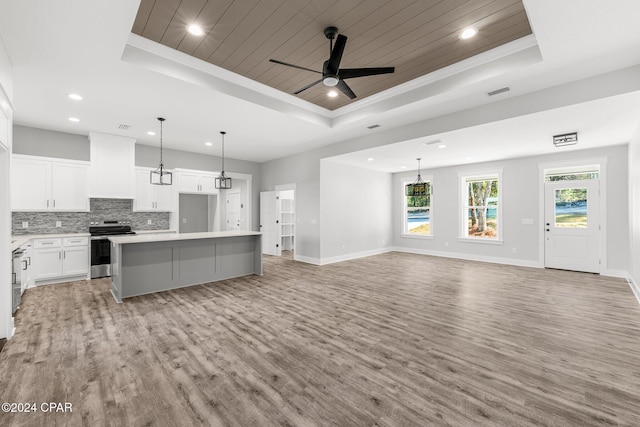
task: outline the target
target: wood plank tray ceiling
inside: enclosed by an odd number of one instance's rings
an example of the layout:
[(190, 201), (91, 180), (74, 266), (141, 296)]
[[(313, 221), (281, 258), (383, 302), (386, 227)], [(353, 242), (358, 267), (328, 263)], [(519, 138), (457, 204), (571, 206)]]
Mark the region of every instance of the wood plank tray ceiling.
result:
[[(394, 66), (397, 71), (393, 74), (365, 77), (346, 80), (357, 96), (353, 101), (341, 93), (335, 99), (327, 96), (328, 88), (320, 84), (296, 96), (328, 109), (333, 110), (530, 34), (531, 28), (521, 0), (221, 0), (142, 0), (132, 29), (134, 33), (290, 94), (319, 78), (319, 74), (271, 63), (272, 58), (320, 71), (324, 62), (329, 56), (329, 42), (322, 33), (326, 26), (336, 26), (348, 39), (341, 64), (345, 68)], [(460, 40), (461, 30), (470, 26), (477, 28), (479, 33), (470, 40)], [(187, 26), (195, 22), (206, 32), (203, 36), (195, 36), (187, 32)]]

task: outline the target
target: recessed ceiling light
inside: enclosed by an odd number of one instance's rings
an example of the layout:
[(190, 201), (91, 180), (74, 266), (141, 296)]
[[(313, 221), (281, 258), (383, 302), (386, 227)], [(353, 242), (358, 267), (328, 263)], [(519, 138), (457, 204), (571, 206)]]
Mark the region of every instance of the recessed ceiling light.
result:
[(334, 98), (338, 96), (338, 92), (334, 90), (330, 90), (327, 94), (328, 97)]
[(466, 159), (468, 161), (473, 159), (473, 157), (472, 156), (469, 156), (465, 157), (465, 161)]
[(155, 136), (157, 134), (153, 131), (147, 131), (147, 134), (151, 136)]
[(80, 95), (79, 94), (71, 93), (72, 94), (68, 94), (68, 98), (72, 99), (73, 100), (79, 101), (83, 99), (84, 98)]
[(212, 146), (213, 145), (212, 142), (205, 142), (205, 145), (208, 146)]
[(402, 165), (404, 166), (399, 167), (402, 169), (406, 169), (406, 166)]
[(465, 39), (469, 39), (473, 37), (477, 34), (477, 30), (474, 28), (465, 28), (460, 35), (460, 39), (467, 40)]
[(68, 120), (72, 122), (79, 122), (80, 120), (79, 118), (73, 117), (69, 117)]
[(204, 30), (199, 25), (195, 24), (192, 24), (187, 27), (187, 31), (191, 34), (196, 36), (200, 36), (204, 35)]
[(439, 144), (437, 147), (440, 149), (441, 149), (448, 147), (444, 144)]
[(374, 161), (374, 158), (368, 158), (367, 161), (372, 162), (370, 161)]

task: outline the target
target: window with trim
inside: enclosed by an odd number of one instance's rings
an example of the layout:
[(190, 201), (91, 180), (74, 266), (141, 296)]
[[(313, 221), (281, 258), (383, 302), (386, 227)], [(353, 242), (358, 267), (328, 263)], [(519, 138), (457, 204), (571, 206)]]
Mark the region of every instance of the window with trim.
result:
[(431, 219), (432, 203), (432, 188), (431, 181), (428, 177), (425, 181), (425, 195), (417, 196), (408, 196), (406, 193), (406, 185), (412, 183), (408, 180), (402, 183), (403, 197), (404, 202), (403, 205), (404, 227), (403, 233), (412, 236), (432, 236), (432, 223)]
[(484, 240), (501, 240), (501, 219), (500, 190), (501, 172), (478, 175), (460, 177), (461, 183), (462, 206), (463, 206), (461, 218), (461, 238)]

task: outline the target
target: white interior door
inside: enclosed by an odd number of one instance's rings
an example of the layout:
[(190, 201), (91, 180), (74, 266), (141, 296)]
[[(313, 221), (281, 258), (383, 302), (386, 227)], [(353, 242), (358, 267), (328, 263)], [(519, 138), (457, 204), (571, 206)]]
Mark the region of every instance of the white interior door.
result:
[(545, 183), (545, 267), (595, 273), (600, 273), (599, 239), (600, 235), (599, 204), (599, 180), (579, 180), (575, 181), (557, 181)]
[(231, 193), (227, 190), (226, 199), (226, 230), (241, 230), (241, 195), (239, 191)]
[(270, 255), (281, 256), (280, 237), (280, 231), (278, 201), (278, 192), (274, 191), (260, 192), (260, 230), (262, 233), (262, 253)]

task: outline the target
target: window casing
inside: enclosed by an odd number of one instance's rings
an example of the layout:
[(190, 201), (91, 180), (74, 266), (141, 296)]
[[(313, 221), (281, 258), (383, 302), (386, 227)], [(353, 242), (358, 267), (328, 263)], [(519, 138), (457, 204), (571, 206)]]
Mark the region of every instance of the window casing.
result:
[(406, 196), (405, 190), (405, 186), (414, 182), (408, 178), (402, 181), (403, 219), (403, 235), (411, 237), (427, 237), (432, 236), (433, 229), (432, 224), (433, 195), (432, 190), (432, 182), (431, 177), (423, 177), (426, 185), (427, 194), (424, 196)]
[(493, 171), (486, 173), (460, 176), (461, 205), (460, 238), (473, 241), (498, 242), (502, 241), (501, 181), (502, 171)]

